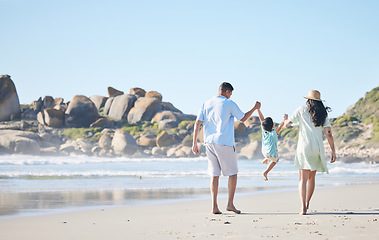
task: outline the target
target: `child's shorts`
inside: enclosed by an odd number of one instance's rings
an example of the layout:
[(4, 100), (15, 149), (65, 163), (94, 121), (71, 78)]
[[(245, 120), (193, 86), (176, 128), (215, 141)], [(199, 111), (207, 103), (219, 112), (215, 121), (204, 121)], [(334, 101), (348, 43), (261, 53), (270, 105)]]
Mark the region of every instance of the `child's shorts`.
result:
[(274, 157), (264, 154), (264, 157), (271, 161), (272, 162), (273, 162), (277, 163), (279, 160), (279, 155), (278, 155), (275, 157)]

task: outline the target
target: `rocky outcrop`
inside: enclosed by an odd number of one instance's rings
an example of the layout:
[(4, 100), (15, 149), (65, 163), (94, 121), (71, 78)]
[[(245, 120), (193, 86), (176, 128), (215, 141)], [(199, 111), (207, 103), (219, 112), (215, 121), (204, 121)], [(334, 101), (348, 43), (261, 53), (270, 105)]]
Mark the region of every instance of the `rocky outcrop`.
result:
[(137, 143), (139, 146), (148, 147), (152, 147), (156, 146), (156, 137), (151, 135), (145, 135), (147, 136), (142, 136), (137, 139)]
[(0, 133), (0, 146), (6, 149), (11, 153), (24, 154), (32, 155), (36, 155), (40, 153), (40, 146), (38, 142), (40, 138), (39, 138), (38, 134), (23, 131), (15, 130), (1, 130)]
[(131, 88), (129, 94), (135, 95), (139, 98), (140, 97), (145, 97), (146, 91), (144, 89), (140, 88), (136, 87), (138, 88)]
[(182, 113), (182, 111), (181, 111), (175, 107), (174, 106), (172, 103), (168, 102), (162, 102), (162, 104), (163, 110), (167, 110), (168, 111)]
[(102, 117), (99, 118), (99, 119), (94, 122), (89, 126), (92, 128), (100, 127), (103, 128), (113, 128), (114, 126), (114, 122), (106, 118)]
[(108, 87), (108, 91), (109, 97), (115, 97), (119, 95), (123, 95), (124, 93), (125, 92), (116, 89), (112, 87)]
[(110, 119), (117, 121), (126, 121), (128, 117), (128, 115), (130, 111), (134, 106), (136, 101), (137, 101), (137, 96), (128, 94), (125, 94), (121, 95), (115, 96), (111, 104), (108, 114), (107, 114)]
[(95, 122), (99, 117), (98, 111), (95, 105), (88, 97), (81, 95), (78, 95), (74, 96), (68, 107), (65, 114), (66, 114), (65, 121), (66, 126), (71, 127), (89, 127), (91, 123)]
[(158, 99), (162, 104), (162, 100), (163, 98), (161, 94), (155, 91), (150, 91), (146, 93), (145, 96), (147, 98), (154, 98)]
[(127, 117), (129, 123), (138, 123), (144, 121), (151, 121), (151, 120), (155, 114), (161, 111), (162, 111), (162, 107), (161, 103), (158, 99), (154, 98), (145, 97), (141, 97), (136, 101), (134, 106), (130, 111)]
[(174, 144), (178, 144), (181, 142), (178, 142), (176, 138), (172, 135), (168, 133), (165, 131), (162, 132), (162, 133), (158, 135), (156, 141), (156, 145), (159, 147), (165, 147), (170, 146)]
[(100, 108), (104, 107), (105, 104), (108, 98), (103, 96), (95, 95), (94, 95), (90, 97), (91, 100), (95, 105), (98, 110), (100, 110)]
[(99, 147), (100, 147), (108, 151), (109, 150), (111, 149), (112, 145), (112, 138), (110, 134), (108, 133), (104, 133), (100, 138), (98, 143)]
[(135, 139), (127, 132), (122, 129), (117, 129), (115, 132), (111, 145), (113, 149), (116, 154), (121, 155), (125, 154), (130, 155), (134, 154), (137, 150), (137, 145)]
[(63, 127), (64, 125), (65, 113), (62, 111), (55, 109), (51, 108), (47, 108), (40, 112), (41, 113), (42, 113), (45, 125), (55, 128)]
[(53, 108), (55, 105), (55, 101), (53, 97), (51, 96), (45, 96), (42, 103), (42, 109), (51, 108)]
[(112, 104), (114, 99), (114, 97), (109, 97), (106, 101), (104, 105), (103, 113), (104, 115), (108, 115)]
[(234, 121), (234, 126), (235, 134), (239, 136), (241, 136), (245, 134), (246, 132), (246, 127), (244, 123), (240, 121), (236, 121), (235, 123)]
[(0, 75), (0, 121), (6, 121), (13, 120), (19, 118), (21, 113), (19, 100), (15, 86), (9, 75)]

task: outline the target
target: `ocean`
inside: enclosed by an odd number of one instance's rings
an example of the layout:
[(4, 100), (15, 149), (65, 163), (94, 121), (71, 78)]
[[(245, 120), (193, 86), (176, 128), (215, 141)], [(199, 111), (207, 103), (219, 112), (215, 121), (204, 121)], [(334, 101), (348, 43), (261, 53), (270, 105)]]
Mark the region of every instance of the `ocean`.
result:
[[(164, 202), (194, 199), (209, 199), (209, 177), (207, 173), (207, 161), (206, 157), (190, 158), (128, 158), (124, 157), (114, 158), (104, 158), (84, 156), (61, 156), (57, 157), (14, 155), (1, 155), (0, 160), (0, 217), (19, 216), (34, 214), (44, 214), (71, 209), (103, 206), (103, 207), (127, 205), (158, 204)], [(269, 181), (264, 181), (262, 175), (267, 165), (261, 163), (261, 159), (255, 160), (239, 160), (239, 173), (236, 197), (244, 195), (265, 193), (271, 191), (288, 191), (297, 189), (298, 179), (298, 170), (293, 167), (293, 161), (287, 160), (281, 160), (268, 175)], [(366, 184), (379, 182), (379, 164), (355, 163), (348, 164), (340, 162), (328, 165), (330, 174), (317, 173), (317, 187), (330, 187), (355, 184)], [(227, 196), (227, 177), (220, 177), (220, 198)]]

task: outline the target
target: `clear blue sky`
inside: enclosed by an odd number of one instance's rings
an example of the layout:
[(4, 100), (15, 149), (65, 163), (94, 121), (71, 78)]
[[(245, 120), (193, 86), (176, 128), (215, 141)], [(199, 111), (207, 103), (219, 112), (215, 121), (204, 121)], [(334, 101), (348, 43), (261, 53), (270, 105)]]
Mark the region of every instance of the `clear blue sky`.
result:
[(1, 15), (0, 62), (0, 74), (9, 74), (15, 83), (21, 103), (30, 103), (42, 96), (63, 97), (67, 102), (76, 94), (107, 96), (107, 87), (111, 86), (128, 93), (131, 87), (141, 87), (148, 91), (155, 90), (161, 93), (164, 101), (171, 102), (185, 113), (196, 114), (204, 101), (217, 94), (219, 83), (229, 81), (235, 88), (232, 98), (245, 111), (249, 110), (257, 99), (262, 102), (262, 111), (265, 116), (272, 116), (277, 123), (284, 112), (291, 114), (299, 105), (305, 104), (304, 97), (311, 88), (320, 90), (325, 103), (333, 109), (329, 116), (334, 117), (342, 115), (348, 106), (354, 103), (368, 91), (379, 85), (379, 1), (374, 0), (292, 1), (275, 0), (269, 1), (221, 1), (193, 0), (83, 1), (77, 0), (53, 1), (0, 0)]

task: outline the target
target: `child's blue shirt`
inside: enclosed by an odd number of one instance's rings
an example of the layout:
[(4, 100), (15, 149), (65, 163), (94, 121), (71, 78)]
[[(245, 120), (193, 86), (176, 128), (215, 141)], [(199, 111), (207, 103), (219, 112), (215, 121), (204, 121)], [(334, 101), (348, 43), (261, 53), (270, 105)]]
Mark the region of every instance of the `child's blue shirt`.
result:
[(278, 134), (277, 134), (275, 129), (274, 129), (270, 132), (265, 132), (265, 131), (262, 127), (262, 152), (265, 156), (266, 155), (274, 157), (277, 157), (277, 150)]

